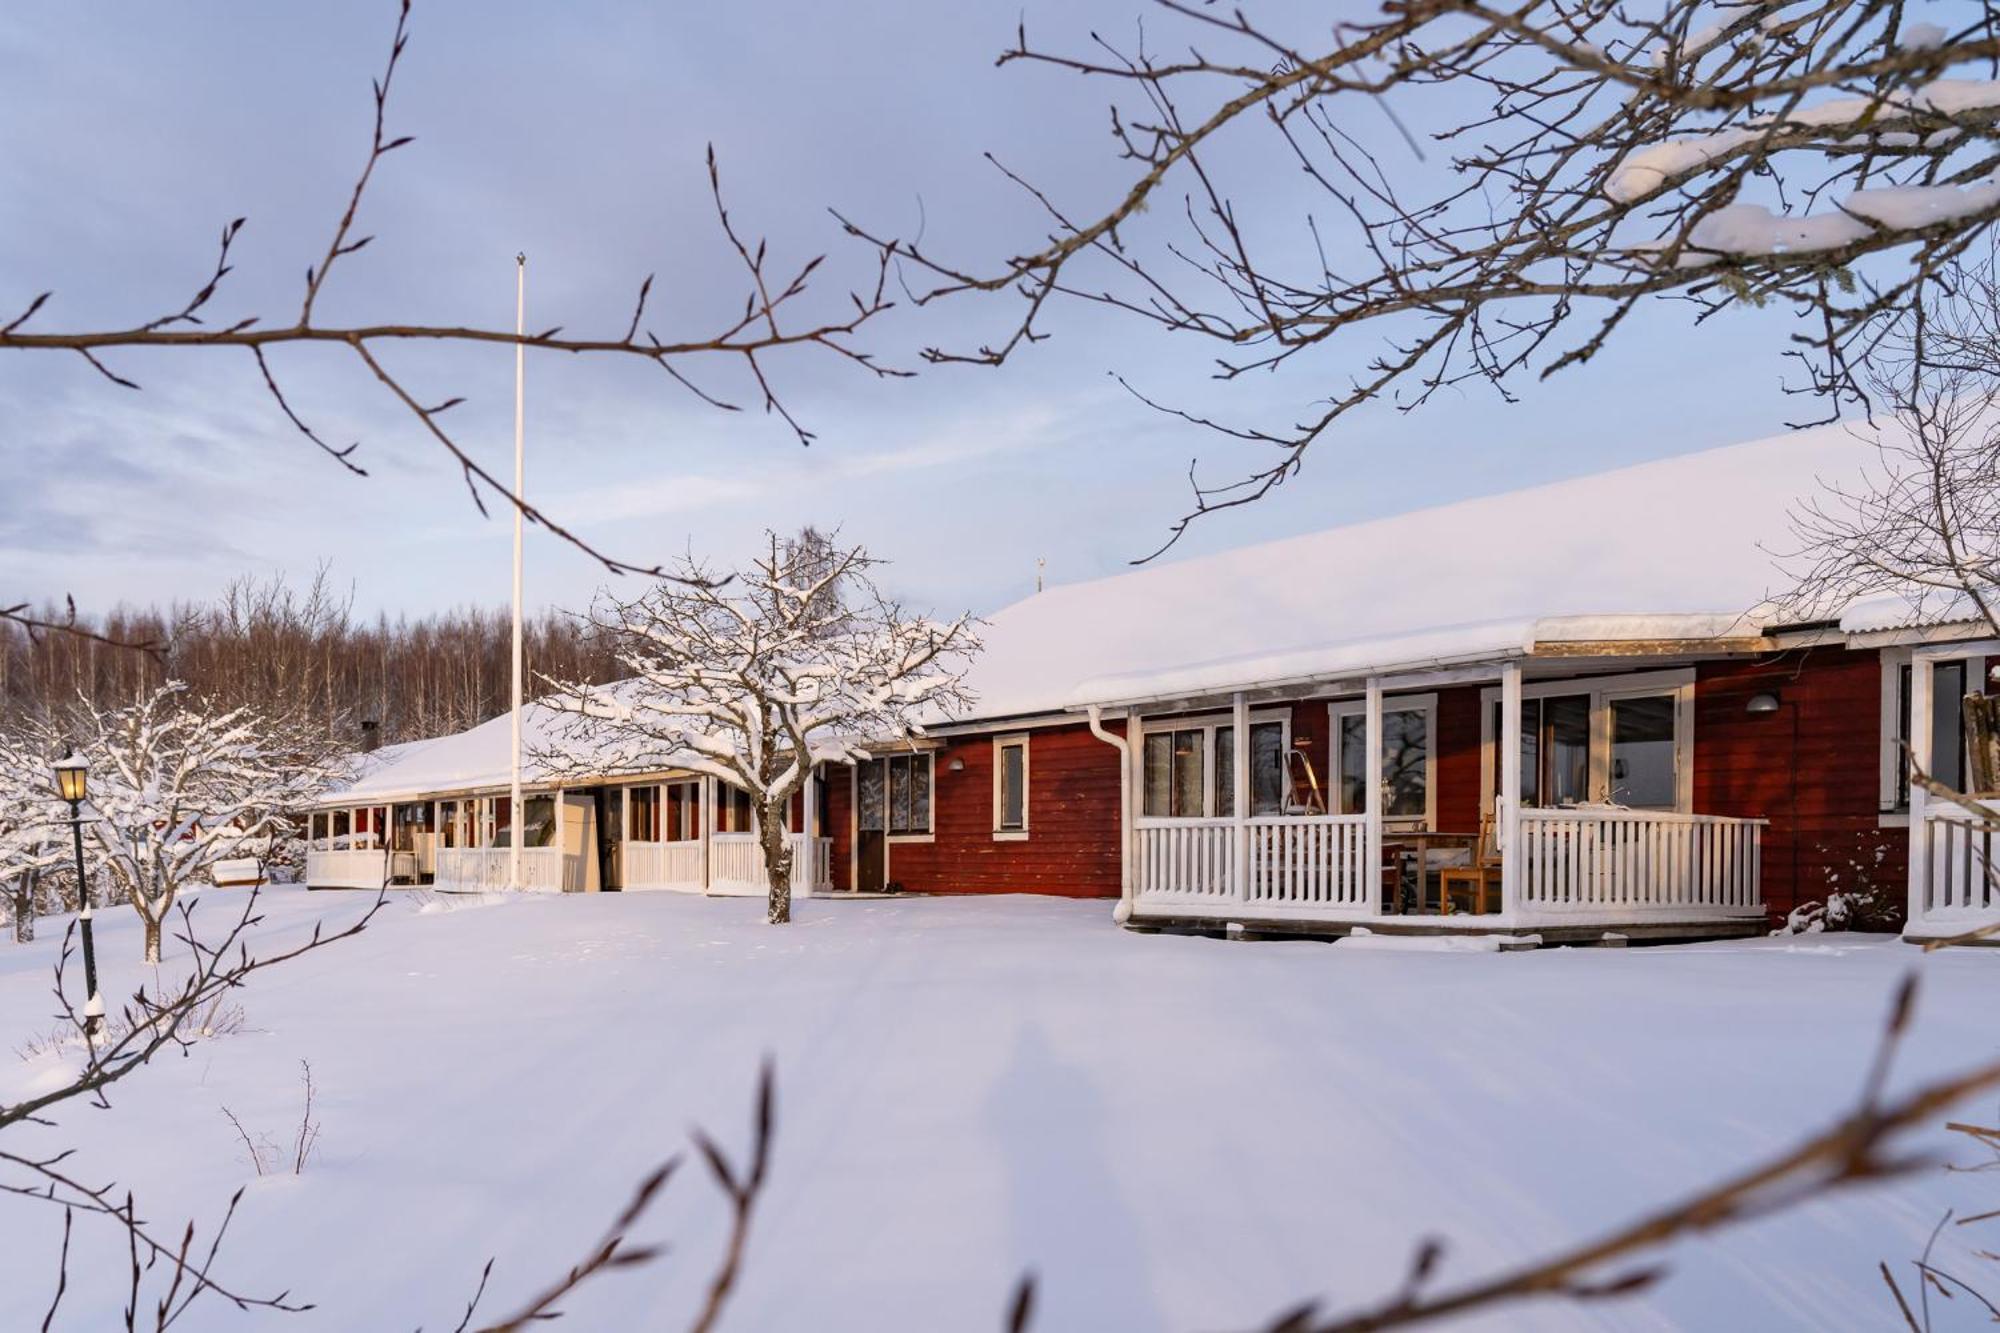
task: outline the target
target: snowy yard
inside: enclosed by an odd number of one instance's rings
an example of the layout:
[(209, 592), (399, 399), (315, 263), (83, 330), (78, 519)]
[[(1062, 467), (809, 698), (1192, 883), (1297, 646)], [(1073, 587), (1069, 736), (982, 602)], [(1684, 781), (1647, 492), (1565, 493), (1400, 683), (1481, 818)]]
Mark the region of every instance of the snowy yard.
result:
[[(399, 900), (364, 935), (258, 977), (242, 998), (246, 1028), (161, 1061), (117, 1090), (109, 1113), (70, 1103), (56, 1131), (25, 1131), (13, 1146), (78, 1143), (80, 1174), (131, 1184), (151, 1219), (214, 1218), (237, 1185), (251, 1185), (220, 1274), (258, 1292), (288, 1286), (322, 1308), (290, 1321), (197, 1305), (194, 1327), (452, 1328), (487, 1256), (498, 1256), (487, 1313), (497, 1314), (581, 1256), (647, 1168), (682, 1147), (693, 1123), (741, 1148), (760, 1054), (776, 1057), (779, 1111), (774, 1173), (727, 1328), (993, 1329), (1021, 1269), (1040, 1274), (1043, 1331), (1251, 1327), (1304, 1295), (1355, 1304), (1393, 1287), (1417, 1236), (1448, 1237), (1447, 1275), (1479, 1272), (1577, 1237), (1797, 1139), (1847, 1105), (1900, 971), (1919, 966), (1926, 989), (1897, 1083), (1990, 1056), (2000, 1029), (2000, 952), (1920, 953), (1878, 936), (1511, 955), (1425, 953), (1144, 936), (1113, 929), (1107, 904), (1024, 898), (801, 903), (793, 927), (763, 926), (759, 901), (607, 895), (490, 903)], [(1669, 1282), (1643, 1303), (1521, 1310), (1477, 1327), (1834, 1329), (1892, 1326), (1876, 1262), (1905, 1265), (1943, 1212), (2000, 1207), (1991, 1176), (1923, 1175), (1677, 1249)], [(577, 1329), (683, 1325), (721, 1242), (726, 1211), (703, 1171), (677, 1178), (645, 1231), (674, 1241), (655, 1266), (605, 1277), (566, 1305)], [(0, 950), (0, 1100), (48, 1085), (54, 1058), (13, 1053), (49, 1025), (48, 967), (61, 931), (47, 922), (41, 943)], [(0, 1328), (38, 1323), (61, 1226), (53, 1211), (15, 1200), (0, 1207)], [(257, 1178), (222, 1108), (282, 1144), (298, 1120), (298, 1060), (312, 1062), (324, 1137), (304, 1175)], [(115, 1321), (123, 1257), (104, 1228), (83, 1225), (66, 1308), (73, 1328)], [(273, 890), (267, 932), (273, 939), (360, 913), (363, 897)], [(112, 995), (135, 978), (138, 921), (121, 909), (104, 916), (99, 957)], [(218, 930), (234, 895), (214, 892), (197, 912)]]

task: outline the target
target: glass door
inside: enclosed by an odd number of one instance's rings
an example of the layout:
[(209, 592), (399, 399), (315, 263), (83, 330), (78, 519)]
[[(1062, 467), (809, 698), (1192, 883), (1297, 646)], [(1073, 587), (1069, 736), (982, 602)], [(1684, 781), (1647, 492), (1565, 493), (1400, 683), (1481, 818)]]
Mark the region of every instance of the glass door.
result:
[(1607, 797), (1613, 804), (1638, 809), (1672, 810), (1677, 807), (1679, 786), (1676, 738), (1676, 696), (1670, 693), (1609, 697)]

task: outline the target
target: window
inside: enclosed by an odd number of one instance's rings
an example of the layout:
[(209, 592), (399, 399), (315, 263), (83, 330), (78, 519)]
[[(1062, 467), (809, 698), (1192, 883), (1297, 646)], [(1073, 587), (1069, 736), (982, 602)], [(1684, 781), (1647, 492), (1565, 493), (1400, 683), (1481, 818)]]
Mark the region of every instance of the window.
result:
[[(1386, 820), (1429, 825), (1435, 817), (1430, 778), (1434, 754), (1433, 727), (1434, 695), (1384, 698), (1382, 708), (1382, 749), (1383, 815)], [(1334, 770), (1338, 777), (1338, 814), (1358, 814), (1366, 810), (1366, 701), (1346, 700), (1332, 704), (1335, 743)]]
[[(1171, 818), (1232, 817), (1234, 810), (1234, 728), (1232, 719), (1221, 717), (1159, 723), (1145, 732), (1142, 756), (1142, 815)], [(1254, 716), (1249, 726), (1251, 814), (1255, 816), (1283, 813), (1285, 787), (1284, 757), (1289, 736), (1289, 721), (1283, 714)]]
[(511, 846), (512, 830), (512, 820), (511, 797), (496, 797), (489, 802), (490, 822), (486, 837), (487, 845), (494, 847)]
[[(1955, 790), (1965, 790), (1967, 773), (1961, 699), (1969, 692), (1977, 692), (1987, 659), (1974, 657), (1935, 661), (1932, 670), (1932, 778)], [(1882, 810), (1904, 815), (1909, 809), (1910, 775), (1908, 745), (1912, 732), (1913, 673), (1908, 650), (1884, 650), (1884, 709)]]
[(748, 833), (753, 831), (753, 813), (751, 797), (746, 790), (726, 785), (717, 785), (717, 818), (716, 831), (724, 833)]
[(653, 843), (661, 840), (660, 815), (660, 788), (649, 785), (626, 788), (628, 839), (637, 842)]
[(994, 778), (994, 831), (997, 836), (1026, 837), (1028, 829), (1028, 782), (1029, 738), (1022, 736), (996, 737), (993, 743)]
[(350, 841), (350, 813), (344, 809), (332, 812), (331, 820), (331, 846), (337, 849), (349, 847)]
[(673, 842), (697, 841), (700, 837), (700, 784), (696, 781), (682, 781), (667, 784), (664, 789), (665, 801), (660, 833), (664, 841)]
[(552, 796), (529, 796), (523, 801), (524, 813), (524, 847), (537, 848), (553, 846), (556, 840), (556, 801)]
[(328, 839), (329, 818), (326, 812), (316, 812), (310, 815), (309, 834), (309, 843), (312, 848), (324, 850), (329, 846)]
[(931, 817), (932, 757), (928, 754), (890, 756), (882, 761), (885, 768), (887, 792), (886, 827), (888, 833), (909, 835), (928, 834), (932, 831)]
[(439, 846), (448, 849), (460, 846), (458, 838), (457, 813), (458, 802), (454, 801), (440, 801), (437, 807)]
[[(1553, 808), (1598, 803), (1643, 810), (1686, 811), (1692, 758), (1692, 670), (1674, 670), (1524, 686), (1521, 710), (1521, 800), (1524, 807)], [(1499, 745), (1503, 727), (1498, 689), (1485, 689), (1482, 767), (1486, 809), (1491, 810), (1500, 784)]]

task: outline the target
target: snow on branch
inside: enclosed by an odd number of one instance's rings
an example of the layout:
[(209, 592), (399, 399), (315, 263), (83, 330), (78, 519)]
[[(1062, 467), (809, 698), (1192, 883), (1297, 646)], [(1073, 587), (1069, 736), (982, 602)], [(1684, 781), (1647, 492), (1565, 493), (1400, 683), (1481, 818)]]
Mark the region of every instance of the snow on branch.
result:
[[(1083, 54), (1031, 45), (1024, 28), (1000, 62), (1088, 77), (1114, 90), (1111, 135), (1125, 174), (1110, 200), (1062, 201), (996, 162), (1047, 220), (1046, 233), (1005, 261), (967, 261), (850, 226), (927, 281), (920, 302), (979, 292), (1019, 302), (995, 339), (973, 348), (931, 347), (929, 360), (998, 365), (1046, 334), (1042, 312), (1055, 299), (1101, 304), (1171, 333), (1214, 343), (1218, 380), (1291, 367), (1305, 375), (1303, 415), (1288, 424), (1259, 425), (1177, 407), (1130, 383), (1142, 401), (1256, 451), (1246, 469), (1209, 481), (1192, 468), (1193, 502), (1166, 544), (1203, 514), (1257, 500), (1296, 472), (1310, 446), (1353, 410), (1381, 398), (1409, 411), (1445, 388), (1481, 381), (1510, 401), (1518, 381), (1590, 361), (1646, 297), (1686, 301), (1697, 324), (1734, 305), (1775, 306), (1797, 317), (1793, 348), (1830, 415), (1867, 395), (1856, 369), (1886, 313), (1910, 309), (2000, 211), (2000, 32), (1972, 6), (1949, 28), (1914, 21), (1892, 0), (1792, 0), (1788, 3), (1436, 0), (1298, 28), (1175, 0), (1155, 0), (1184, 46), (1160, 41), (1161, 24)], [(1342, 343), (1352, 330), (1372, 337), (1372, 357)]]
[(768, 534), (767, 551), (728, 578), (690, 558), (673, 571), (677, 577), (625, 602), (603, 595), (590, 613), (597, 630), (610, 636), (629, 678), (605, 687), (557, 680), (551, 705), (571, 715), (558, 745), (538, 758), (558, 772), (637, 772), (684, 769), (750, 793), (767, 837), (767, 858), (790, 855), (780, 827), (786, 804), (817, 765), (857, 761), (873, 748), (919, 737), (926, 722), (951, 717), (970, 703), (962, 672), (979, 644), (971, 616), (940, 619), (912, 613), (882, 592), (870, 575), (880, 562), (833, 537), (808, 529), (793, 539)]

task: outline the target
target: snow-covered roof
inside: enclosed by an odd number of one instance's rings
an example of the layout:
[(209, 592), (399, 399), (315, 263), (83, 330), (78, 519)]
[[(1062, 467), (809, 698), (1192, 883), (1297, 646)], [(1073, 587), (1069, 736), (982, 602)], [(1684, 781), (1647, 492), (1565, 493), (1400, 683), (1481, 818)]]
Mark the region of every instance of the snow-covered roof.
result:
[[(1043, 591), (992, 615), (966, 683), (978, 694), (975, 717), (1003, 717), (1316, 674), (1372, 672), (1522, 652), (1556, 638), (1609, 640), (1703, 638), (1758, 632), (1767, 600), (1788, 587), (1772, 553), (1789, 545), (1789, 511), (1825, 478), (1851, 479), (1874, 455), (1873, 444), (1851, 426), (1833, 425), (1347, 525)], [(1598, 621), (1588, 634), (1578, 632), (1577, 616)]]
[[(963, 722), (1060, 712), (1082, 706), (1212, 692), (1314, 678), (1345, 677), (1507, 659), (1562, 644), (1713, 640), (1751, 636), (1790, 618), (1771, 603), (1790, 586), (1774, 555), (1790, 545), (1790, 512), (1826, 480), (1850, 480), (1876, 457), (1871, 438), (1850, 425), (1832, 425), (1396, 515), (1048, 589), (990, 616), (966, 681), (978, 700)], [(504, 715), (460, 734), (411, 745), (321, 804), (505, 787), (509, 780), (508, 722)], [(556, 745), (562, 714), (537, 703), (524, 710), (525, 781), (535, 785), (551, 778), (531, 755)], [(1869, 598), (1849, 606), (1841, 628), (1855, 633), (1913, 625), (1917, 612), (1899, 599)]]

